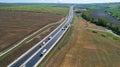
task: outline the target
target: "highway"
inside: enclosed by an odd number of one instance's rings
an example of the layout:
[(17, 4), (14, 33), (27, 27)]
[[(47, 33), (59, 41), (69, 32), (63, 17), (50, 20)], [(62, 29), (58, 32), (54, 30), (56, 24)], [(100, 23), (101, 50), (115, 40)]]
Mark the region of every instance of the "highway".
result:
[[(36, 66), (38, 62), (39, 60), (39, 63), (41, 59), (42, 60), (52, 48), (53, 47), (54, 47), (56, 43), (57, 43), (67, 30), (70, 26), (71, 21), (72, 23), (73, 15), (73, 6), (71, 6), (68, 14), (64, 22), (62, 23), (52, 32), (42, 40), (29, 50), (17, 59), (7, 66), (8, 67), (34, 67), (32, 66), (36, 67)], [(44, 50), (45, 50), (46, 49), (45, 55), (44, 53), (42, 57), (41, 54)]]

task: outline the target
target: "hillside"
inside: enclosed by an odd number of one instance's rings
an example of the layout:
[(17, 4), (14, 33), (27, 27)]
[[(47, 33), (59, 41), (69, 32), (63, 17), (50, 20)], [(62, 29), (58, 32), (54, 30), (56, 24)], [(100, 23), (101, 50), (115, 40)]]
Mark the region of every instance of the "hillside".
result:
[[(74, 24), (75, 28), (74, 26), (74, 31), (71, 37), (69, 42), (54, 55), (48, 62), (45, 66), (46, 67), (119, 67), (120, 65), (120, 53), (119, 55), (120, 47), (120, 38), (114, 36), (108, 32), (103, 28), (90, 23), (86, 23), (86, 21), (85, 21), (81, 18), (77, 18), (77, 22)], [(106, 34), (110, 34), (111, 35), (106, 35)]]

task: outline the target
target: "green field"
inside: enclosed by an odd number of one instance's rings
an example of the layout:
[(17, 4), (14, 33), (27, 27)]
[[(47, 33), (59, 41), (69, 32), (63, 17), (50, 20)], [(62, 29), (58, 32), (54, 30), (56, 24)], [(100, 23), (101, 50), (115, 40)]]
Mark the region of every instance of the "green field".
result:
[(117, 19), (120, 20), (120, 5), (114, 5), (110, 6), (110, 8), (106, 9), (106, 12)]
[(120, 42), (120, 38), (113, 35), (113, 34), (105, 32), (99, 32), (97, 33), (103, 37), (105, 37), (114, 41)]
[(68, 9), (70, 8), (64, 7), (58, 7), (45, 5), (16, 5), (14, 6), (0, 6), (0, 10), (4, 10), (15, 11), (20, 11), (33, 12), (37, 12), (50, 13), (59, 14), (63, 15), (67, 15)]

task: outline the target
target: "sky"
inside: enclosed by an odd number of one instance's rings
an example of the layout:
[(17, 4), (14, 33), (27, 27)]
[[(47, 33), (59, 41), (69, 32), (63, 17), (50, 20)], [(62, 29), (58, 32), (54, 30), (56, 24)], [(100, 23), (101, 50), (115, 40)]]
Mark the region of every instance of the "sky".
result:
[(120, 0), (0, 0), (0, 2), (5, 3), (103, 3), (116, 2), (120, 2)]

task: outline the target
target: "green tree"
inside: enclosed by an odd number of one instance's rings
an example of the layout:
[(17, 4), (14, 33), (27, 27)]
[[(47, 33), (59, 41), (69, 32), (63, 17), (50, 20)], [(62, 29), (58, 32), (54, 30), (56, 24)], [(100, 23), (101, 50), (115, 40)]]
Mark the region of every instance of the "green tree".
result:
[(98, 18), (98, 22), (97, 23), (98, 25), (106, 27), (107, 25), (107, 21), (106, 20), (102, 18)]

